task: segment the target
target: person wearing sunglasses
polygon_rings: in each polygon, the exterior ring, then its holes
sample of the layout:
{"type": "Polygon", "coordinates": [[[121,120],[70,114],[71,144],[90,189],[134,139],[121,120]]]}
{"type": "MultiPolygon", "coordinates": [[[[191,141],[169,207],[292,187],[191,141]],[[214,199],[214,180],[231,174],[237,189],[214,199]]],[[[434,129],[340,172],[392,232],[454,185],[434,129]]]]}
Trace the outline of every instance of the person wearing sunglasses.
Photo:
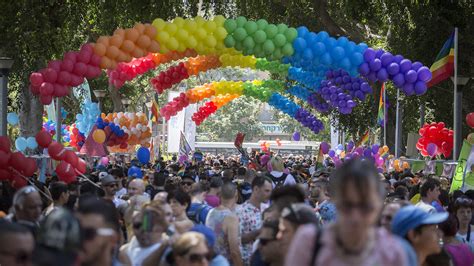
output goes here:
{"type": "Polygon", "coordinates": [[[453,205],[452,212],[456,217],[459,223],[459,228],[457,232],[456,237],[458,239],[463,243],[470,245],[471,249],[474,250],[474,232],[473,227],[470,223],[472,218],[472,210],[474,206],[473,201],[469,198],[465,196],[461,196],[455,200],[453,205]]]}
{"type": "Polygon", "coordinates": [[[279,222],[278,219],[270,219],[263,222],[262,227],[258,236],[258,250],[254,254],[251,261],[251,265],[276,265],[281,264],[284,260],[284,256],[285,252],[281,252],[280,244],[277,238],[279,222]],[[254,256],[258,256],[262,261],[257,260],[254,256]]]}
{"type": "Polygon", "coordinates": [[[204,235],[200,233],[194,232],[186,232],[177,239],[172,245],[173,265],[178,266],[189,266],[194,265],[207,266],[212,257],[212,255],[206,243],[206,239],[204,235]]]}
{"type": "Polygon", "coordinates": [[[0,244],[0,265],[25,266],[32,265],[32,254],[34,250],[35,245],[35,241],[33,236],[30,230],[26,227],[22,225],[16,223],[12,223],[5,221],[0,221],[0,244]]]}
{"type": "Polygon", "coordinates": [[[103,175],[102,179],[100,180],[101,186],[104,192],[104,199],[112,201],[117,208],[122,205],[127,203],[125,201],[121,199],[116,196],[118,189],[118,185],[119,181],[113,176],[109,174],[105,174],[107,175],[103,175]]]}
{"type": "Polygon", "coordinates": [[[191,189],[191,186],[195,183],[194,179],[190,176],[189,175],[185,175],[180,179],[182,179],[180,183],[180,187],[184,192],[189,193],[191,189]]]}
{"type": "Polygon", "coordinates": [[[378,265],[391,266],[408,265],[408,260],[400,240],[391,235],[385,230],[377,227],[378,217],[382,207],[385,191],[379,180],[378,172],[372,162],[358,159],[352,159],[345,162],[333,172],[330,178],[331,195],[337,209],[338,216],[335,222],[319,229],[314,225],[304,225],[299,228],[294,237],[285,260],[285,265],[378,265]]]}

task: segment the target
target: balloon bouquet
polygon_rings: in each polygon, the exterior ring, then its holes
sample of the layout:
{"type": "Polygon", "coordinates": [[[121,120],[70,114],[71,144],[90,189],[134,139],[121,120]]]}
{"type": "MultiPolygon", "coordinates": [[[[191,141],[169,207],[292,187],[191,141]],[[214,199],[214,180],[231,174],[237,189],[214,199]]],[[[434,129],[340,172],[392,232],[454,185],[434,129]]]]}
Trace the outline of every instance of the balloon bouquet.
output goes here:
{"type": "Polygon", "coordinates": [[[434,122],[430,124],[426,124],[421,128],[419,130],[419,135],[422,137],[417,141],[416,147],[424,157],[433,157],[438,156],[442,154],[447,159],[451,154],[453,147],[453,139],[454,134],[453,130],[447,129],[442,121],[438,123],[434,122]]]}
{"type": "Polygon", "coordinates": [[[26,185],[27,185],[27,178],[33,176],[37,169],[36,161],[34,159],[26,157],[20,151],[14,152],[11,151],[11,147],[10,140],[4,136],[0,136],[0,181],[7,180],[11,181],[12,185],[15,189],[18,189],[26,185]]]}

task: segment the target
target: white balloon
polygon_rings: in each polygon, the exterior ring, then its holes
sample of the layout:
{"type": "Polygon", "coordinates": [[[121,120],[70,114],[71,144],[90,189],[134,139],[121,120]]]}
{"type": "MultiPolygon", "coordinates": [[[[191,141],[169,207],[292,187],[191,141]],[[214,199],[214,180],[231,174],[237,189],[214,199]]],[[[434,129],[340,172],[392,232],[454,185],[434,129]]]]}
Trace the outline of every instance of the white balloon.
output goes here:
{"type": "Polygon", "coordinates": [[[137,129],[140,130],[142,129],[142,124],[138,123],[136,126],[137,129]]]}
{"type": "Polygon", "coordinates": [[[136,128],[132,128],[131,131],[134,135],[135,134],[138,132],[136,128]]]}
{"type": "Polygon", "coordinates": [[[145,127],[142,127],[142,132],[144,132],[148,131],[148,127],[147,126],[143,126],[145,127]]]}
{"type": "Polygon", "coordinates": [[[124,115],[122,114],[124,113],[120,112],[118,114],[117,112],[117,117],[120,118],[124,115]]]}
{"type": "Polygon", "coordinates": [[[137,116],[142,116],[143,114],[140,110],[138,113],[137,111],[137,116]]]}
{"type": "Polygon", "coordinates": [[[114,118],[114,123],[117,124],[119,123],[119,119],[118,118],[114,118]]]}

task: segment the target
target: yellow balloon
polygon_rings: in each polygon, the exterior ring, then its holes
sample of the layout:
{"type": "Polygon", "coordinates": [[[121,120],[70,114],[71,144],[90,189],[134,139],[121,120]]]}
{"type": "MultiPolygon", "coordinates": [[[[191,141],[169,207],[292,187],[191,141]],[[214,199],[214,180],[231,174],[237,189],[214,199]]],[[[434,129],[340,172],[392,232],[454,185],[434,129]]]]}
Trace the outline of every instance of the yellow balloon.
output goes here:
{"type": "Polygon", "coordinates": [[[176,34],[176,38],[181,41],[185,41],[188,37],[189,34],[188,33],[185,29],[178,29],[178,30],[176,34]]]}
{"type": "Polygon", "coordinates": [[[105,140],[106,136],[104,131],[100,129],[98,129],[94,131],[93,136],[93,140],[97,143],[101,144],[105,142],[105,140]]]}
{"type": "Polygon", "coordinates": [[[215,22],[217,26],[221,26],[225,23],[226,19],[224,16],[220,15],[219,15],[215,17],[214,17],[213,21],[215,22]]]}
{"type": "Polygon", "coordinates": [[[216,38],[215,40],[214,36],[209,36],[206,40],[206,44],[210,47],[215,47],[217,43],[216,38]]]}
{"type": "Polygon", "coordinates": [[[189,36],[186,40],[186,43],[187,47],[191,48],[195,48],[197,45],[198,44],[196,40],[193,36],[189,36]]]}
{"type": "Polygon", "coordinates": [[[179,44],[177,40],[173,37],[171,37],[166,44],[167,48],[173,51],[177,50],[179,46],[179,44]]]}
{"type": "Polygon", "coordinates": [[[184,25],[185,21],[182,17],[177,17],[173,20],[173,24],[177,25],[178,27],[182,27],[184,25]]]}
{"type": "Polygon", "coordinates": [[[383,146],[383,150],[385,153],[389,151],[389,147],[385,145],[383,146]]]}
{"type": "Polygon", "coordinates": [[[185,29],[189,32],[194,32],[197,28],[197,23],[195,21],[191,20],[186,20],[184,25],[184,29],[185,29]]]}
{"type": "Polygon", "coordinates": [[[156,39],[160,44],[164,44],[169,40],[170,36],[166,31],[161,31],[157,34],[156,39]]]}
{"type": "Polygon", "coordinates": [[[195,31],[195,35],[197,39],[205,40],[204,39],[206,38],[207,34],[208,33],[204,30],[206,29],[200,28],[199,28],[195,31]]]}
{"type": "Polygon", "coordinates": [[[215,22],[213,21],[207,21],[204,26],[206,30],[209,34],[215,31],[217,27],[215,22]]]}
{"type": "Polygon", "coordinates": [[[176,32],[178,30],[178,26],[176,24],[168,23],[165,28],[165,32],[166,31],[171,35],[173,36],[176,32]]]}
{"type": "Polygon", "coordinates": [[[196,16],[194,19],[194,20],[198,26],[202,26],[206,21],[203,17],[199,16],[196,16]]]}
{"type": "Polygon", "coordinates": [[[152,23],[152,25],[156,28],[158,32],[163,30],[165,28],[166,24],[167,23],[163,20],[164,19],[159,18],[155,19],[152,23]]]}

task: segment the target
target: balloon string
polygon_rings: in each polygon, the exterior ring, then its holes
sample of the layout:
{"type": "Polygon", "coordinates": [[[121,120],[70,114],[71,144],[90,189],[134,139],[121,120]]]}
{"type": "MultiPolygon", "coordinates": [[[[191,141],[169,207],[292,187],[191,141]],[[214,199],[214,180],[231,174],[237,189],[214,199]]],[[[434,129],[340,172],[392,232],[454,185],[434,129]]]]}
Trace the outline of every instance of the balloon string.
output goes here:
{"type": "Polygon", "coordinates": [[[87,177],[81,173],[76,169],[75,169],[77,174],[83,178],[87,181],[89,182],[98,188],[102,190],[103,190],[101,186],[98,185],[91,180],[87,177]]]}
{"type": "Polygon", "coordinates": [[[52,201],[54,200],[47,194],[43,192],[40,188],[35,185],[33,181],[32,181],[27,177],[21,174],[20,172],[13,168],[9,168],[12,170],[19,176],[25,180],[32,186],[41,194],[49,200],[52,201]]]}

